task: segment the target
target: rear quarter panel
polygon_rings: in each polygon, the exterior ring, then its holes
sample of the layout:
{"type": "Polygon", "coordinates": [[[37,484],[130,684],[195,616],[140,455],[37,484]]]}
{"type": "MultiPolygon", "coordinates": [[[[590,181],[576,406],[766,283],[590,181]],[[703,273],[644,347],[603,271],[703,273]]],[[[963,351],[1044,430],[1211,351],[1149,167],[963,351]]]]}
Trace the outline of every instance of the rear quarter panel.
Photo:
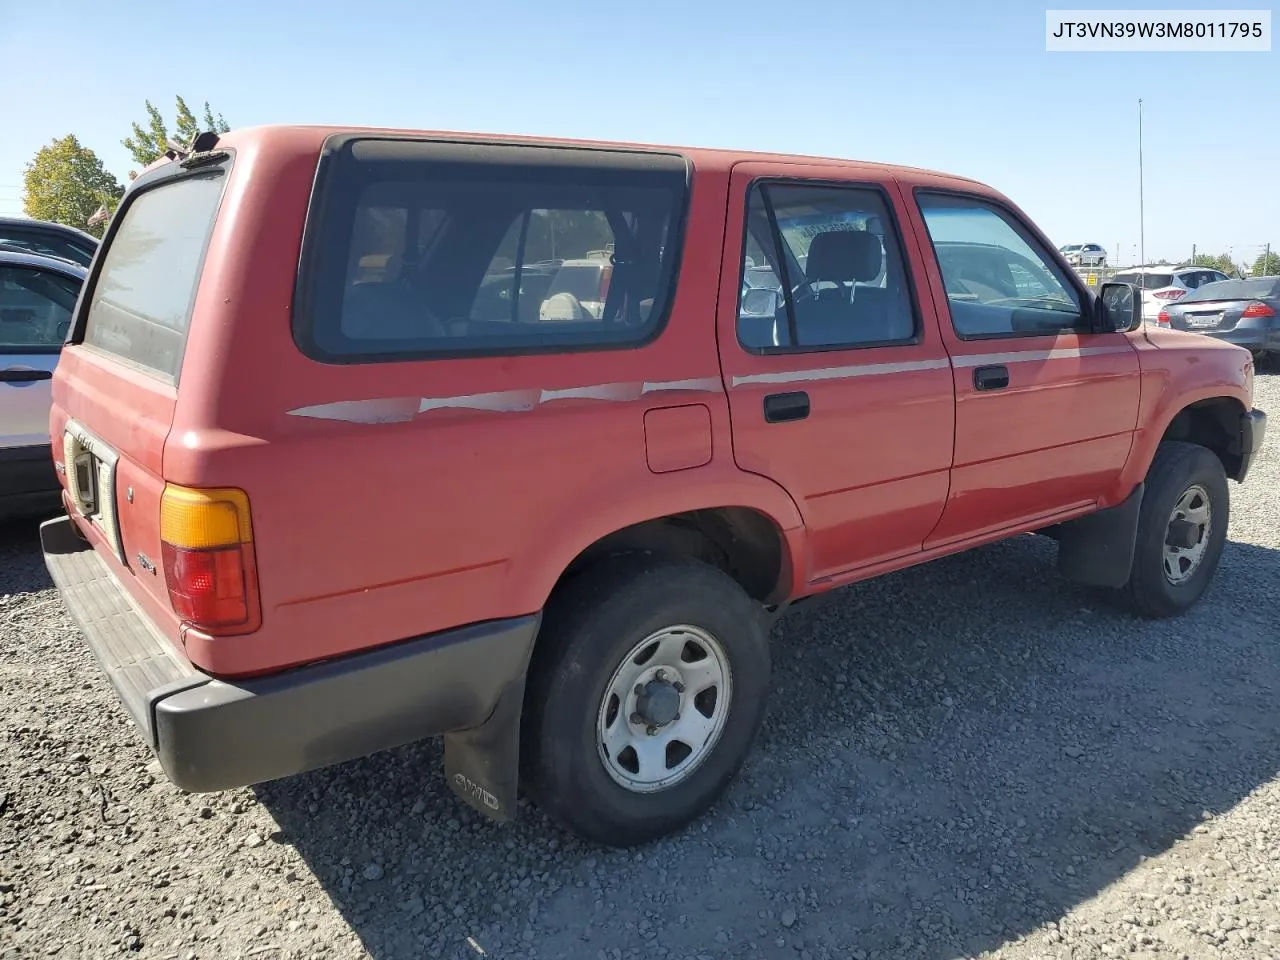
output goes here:
{"type": "Polygon", "coordinates": [[[761,508],[794,536],[801,525],[793,503],[780,488],[736,470],[729,447],[728,411],[715,350],[715,298],[724,225],[725,179],[695,175],[678,289],[666,331],[646,347],[594,352],[328,366],[306,358],[292,341],[291,311],[302,229],[322,134],[304,130],[236,140],[236,172],[206,265],[207,309],[193,326],[164,469],[168,480],[196,486],[240,486],[250,497],[263,616],[261,630],[249,636],[212,639],[187,630],[186,649],[193,661],[218,674],[247,674],[329,657],[471,622],[525,614],[540,609],[565,566],[594,540],[627,524],[685,509],[732,504],[761,508]],[[698,467],[656,474],[646,461],[645,412],[660,406],[704,405],[711,428],[711,459],[698,467]]]}

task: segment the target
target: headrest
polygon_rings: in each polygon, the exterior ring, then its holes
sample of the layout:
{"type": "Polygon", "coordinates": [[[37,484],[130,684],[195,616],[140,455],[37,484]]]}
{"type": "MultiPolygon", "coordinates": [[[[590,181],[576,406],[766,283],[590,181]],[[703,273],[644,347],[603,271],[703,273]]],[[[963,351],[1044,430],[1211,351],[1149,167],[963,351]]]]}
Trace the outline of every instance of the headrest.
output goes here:
{"type": "Polygon", "coordinates": [[[809,282],[826,281],[836,282],[871,281],[880,275],[883,253],[879,236],[865,231],[852,231],[836,230],[818,234],[811,239],[806,267],[806,277],[809,282]]]}

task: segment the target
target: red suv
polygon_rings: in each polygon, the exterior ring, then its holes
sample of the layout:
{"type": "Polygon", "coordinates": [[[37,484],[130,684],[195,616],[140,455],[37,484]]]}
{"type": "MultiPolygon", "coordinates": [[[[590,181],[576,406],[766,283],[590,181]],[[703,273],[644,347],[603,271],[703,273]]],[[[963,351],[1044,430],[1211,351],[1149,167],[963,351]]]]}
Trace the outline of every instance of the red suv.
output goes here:
{"type": "Polygon", "coordinates": [[[1020,210],[996,192],[966,178],[882,165],[743,153],[397,131],[273,127],[197,139],[192,151],[147,171],[128,192],[95,259],[54,379],[51,430],[67,515],[41,528],[48,567],[104,670],[174,783],[197,792],[254,784],[443,733],[448,781],[465,800],[498,820],[515,814],[517,784],[570,829],[605,844],[632,844],[676,829],[707,809],[737,772],[761,723],[770,684],[769,623],[790,604],[825,590],[1031,530],[1057,538],[1061,572],[1081,582],[1116,588],[1144,615],[1176,615],[1198,600],[1215,572],[1228,526],[1228,479],[1243,480],[1264,434],[1247,351],[1198,336],[1142,327],[1135,289],[1108,283],[1096,298],[1020,210]],[[598,266],[583,295],[565,267],[598,266]],[[778,285],[748,285],[746,266],[770,271],[778,285]]]}

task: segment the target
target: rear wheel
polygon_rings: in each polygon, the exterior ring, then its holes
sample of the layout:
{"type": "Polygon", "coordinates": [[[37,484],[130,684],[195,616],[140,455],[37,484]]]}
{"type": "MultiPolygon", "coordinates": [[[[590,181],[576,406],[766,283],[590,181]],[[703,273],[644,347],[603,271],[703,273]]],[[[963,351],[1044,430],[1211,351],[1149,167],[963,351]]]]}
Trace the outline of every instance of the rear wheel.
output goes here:
{"type": "Polygon", "coordinates": [[[747,755],[763,716],[770,671],[766,618],[761,607],[721,570],[699,562],[634,555],[608,560],[571,580],[548,606],[530,677],[522,734],[523,779],[534,802],[565,827],[589,840],[618,847],[641,843],[679,829],[705,812],[725,790],[747,755]]]}
{"type": "Polygon", "coordinates": [[[1229,495],[1224,468],[1216,455],[1200,445],[1183,442],[1161,443],[1148,473],[1139,519],[1132,570],[1125,592],[1133,608],[1150,617],[1169,617],[1184,612],[1198,601],[1213,578],[1224,546],[1229,515],[1229,495]]]}

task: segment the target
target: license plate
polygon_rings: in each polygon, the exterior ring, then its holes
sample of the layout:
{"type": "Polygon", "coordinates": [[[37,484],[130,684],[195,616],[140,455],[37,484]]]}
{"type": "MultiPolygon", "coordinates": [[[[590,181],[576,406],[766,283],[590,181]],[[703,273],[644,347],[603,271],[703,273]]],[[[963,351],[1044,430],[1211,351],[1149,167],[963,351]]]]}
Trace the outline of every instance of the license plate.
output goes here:
{"type": "Polygon", "coordinates": [[[64,431],[63,457],[69,495],[74,509],[92,525],[101,531],[119,560],[123,561],[123,550],[116,511],[115,482],[118,455],[102,441],[78,424],[71,420],[64,431]]]}
{"type": "Polygon", "coordinates": [[[1222,319],[1223,313],[1216,313],[1214,314],[1206,314],[1194,315],[1188,314],[1184,315],[1188,327],[1193,328],[1205,328],[1218,326],[1222,319]]]}

